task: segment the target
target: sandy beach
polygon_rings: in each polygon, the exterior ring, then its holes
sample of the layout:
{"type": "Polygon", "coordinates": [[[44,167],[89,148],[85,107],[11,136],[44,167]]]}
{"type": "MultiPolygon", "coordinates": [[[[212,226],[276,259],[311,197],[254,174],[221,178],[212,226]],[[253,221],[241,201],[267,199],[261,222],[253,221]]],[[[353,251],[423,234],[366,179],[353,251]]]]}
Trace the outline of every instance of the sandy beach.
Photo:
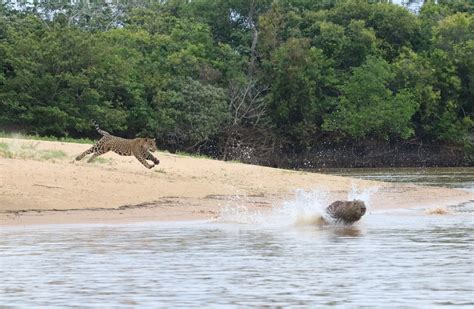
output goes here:
{"type": "Polygon", "coordinates": [[[90,146],[86,144],[40,141],[24,139],[0,138],[0,225],[56,224],[67,223],[117,223],[153,221],[199,220],[217,218],[222,207],[243,206],[251,210],[269,210],[293,198],[297,190],[320,190],[328,192],[331,200],[347,199],[348,193],[355,187],[360,190],[378,188],[371,198],[370,211],[398,208],[422,208],[445,207],[474,199],[473,193],[455,189],[377,182],[313,173],[278,169],[157,152],[156,156],[161,160],[161,164],[150,170],[146,169],[133,157],[121,157],[113,153],[105,154],[94,163],[87,163],[85,159],[79,162],[74,161],[74,157],[90,146]]]}

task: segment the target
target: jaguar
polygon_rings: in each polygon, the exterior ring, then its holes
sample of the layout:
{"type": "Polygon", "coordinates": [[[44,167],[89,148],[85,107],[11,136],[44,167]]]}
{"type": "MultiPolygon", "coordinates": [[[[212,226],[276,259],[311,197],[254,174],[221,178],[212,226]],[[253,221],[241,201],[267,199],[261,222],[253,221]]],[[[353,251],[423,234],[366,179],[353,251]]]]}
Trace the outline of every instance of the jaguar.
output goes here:
{"type": "Polygon", "coordinates": [[[92,162],[97,157],[110,151],[112,151],[122,156],[134,156],[143,165],[147,168],[150,169],[161,162],[149,152],[152,151],[157,151],[156,141],[152,138],[140,138],[128,139],[115,136],[106,131],[101,129],[97,123],[93,122],[94,125],[98,133],[102,135],[102,136],[93,146],[76,157],[77,162],[82,159],[87,155],[93,154],[88,160],[87,162],[92,162]],[[146,160],[152,161],[154,164],[149,164],[146,160]]]}

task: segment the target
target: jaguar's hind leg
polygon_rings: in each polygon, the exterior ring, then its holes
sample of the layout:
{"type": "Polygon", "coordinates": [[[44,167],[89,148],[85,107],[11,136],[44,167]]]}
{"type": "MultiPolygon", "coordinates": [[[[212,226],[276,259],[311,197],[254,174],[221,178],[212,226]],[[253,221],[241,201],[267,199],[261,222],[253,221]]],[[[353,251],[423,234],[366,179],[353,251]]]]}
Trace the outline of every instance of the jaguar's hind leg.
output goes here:
{"type": "Polygon", "coordinates": [[[85,156],[94,152],[94,146],[89,149],[85,151],[76,157],[75,160],[78,161],[84,158],[85,156]]]}
{"type": "Polygon", "coordinates": [[[107,150],[101,149],[97,149],[94,153],[87,161],[89,163],[91,162],[97,157],[109,151],[107,150]]]}
{"type": "Polygon", "coordinates": [[[155,163],[155,165],[158,165],[160,163],[159,159],[158,159],[151,154],[152,153],[147,152],[147,156],[146,159],[151,161],[155,163]]]}

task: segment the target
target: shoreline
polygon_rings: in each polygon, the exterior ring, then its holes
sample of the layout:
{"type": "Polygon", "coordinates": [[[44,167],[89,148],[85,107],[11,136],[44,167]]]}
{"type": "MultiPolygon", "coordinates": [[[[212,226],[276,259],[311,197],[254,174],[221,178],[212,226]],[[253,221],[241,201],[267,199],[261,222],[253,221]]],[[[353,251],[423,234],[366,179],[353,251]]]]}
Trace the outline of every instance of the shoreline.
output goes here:
{"type": "Polygon", "coordinates": [[[403,208],[423,208],[443,207],[473,200],[474,193],[462,190],[437,187],[428,187],[405,184],[381,182],[306,172],[279,169],[232,162],[226,162],[159,152],[155,154],[162,163],[151,170],[144,169],[134,157],[121,157],[113,153],[104,154],[101,159],[94,163],[74,162],[74,157],[90,145],[84,144],[5,138],[0,138],[0,193],[0,226],[14,225],[92,223],[124,223],[154,221],[189,221],[215,219],[223,207],[246,207],[251,211],[266,211],[294,198],[297,190],[311,191],[316,190],[328,194],[328,200],[346,199],[354,187],[362,191],[377,188],[371,199],[371,207],[374,211],[379,210],[403,208]]]}

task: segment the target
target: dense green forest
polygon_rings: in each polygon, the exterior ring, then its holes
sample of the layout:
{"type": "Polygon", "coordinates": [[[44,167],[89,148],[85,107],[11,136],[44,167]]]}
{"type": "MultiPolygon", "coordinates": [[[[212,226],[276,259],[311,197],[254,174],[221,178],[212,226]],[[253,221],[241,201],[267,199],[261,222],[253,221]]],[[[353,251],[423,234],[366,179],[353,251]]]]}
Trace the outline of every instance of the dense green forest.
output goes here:
{"type": "MultiPolygon", "coordinates": [[[[364,149],[387,149],[386,156],[393,157],[393,150],[416,149],[428,145],[455,153],[458,161],[445,164],[472,164],[474,160],[473,132],[474,94],[474,6],[470,1],[427,1],[417,14],[385,1],[243,0],[213,0],[169,1],[97,4],[47,1],[24,7],[0,5],[0,130],[52,136],[97,137],[90,120],[95,120],[106,130],[125,137],[154,136],[159,142],[159,148],[202,153],[215,157],[278,166],[319,166],[318,154],[329,158],[359,149],[357,156],[364,156],[364,149]]],[[[410,158],[394,162],[381,159],[379,164],[414,165],[410,158]]],[[[438,165],[441,159],[431,161],[418,157],[418,164],[438,165]]],[[[350,159],[332,163],[346,166],[350,159]]]]}

